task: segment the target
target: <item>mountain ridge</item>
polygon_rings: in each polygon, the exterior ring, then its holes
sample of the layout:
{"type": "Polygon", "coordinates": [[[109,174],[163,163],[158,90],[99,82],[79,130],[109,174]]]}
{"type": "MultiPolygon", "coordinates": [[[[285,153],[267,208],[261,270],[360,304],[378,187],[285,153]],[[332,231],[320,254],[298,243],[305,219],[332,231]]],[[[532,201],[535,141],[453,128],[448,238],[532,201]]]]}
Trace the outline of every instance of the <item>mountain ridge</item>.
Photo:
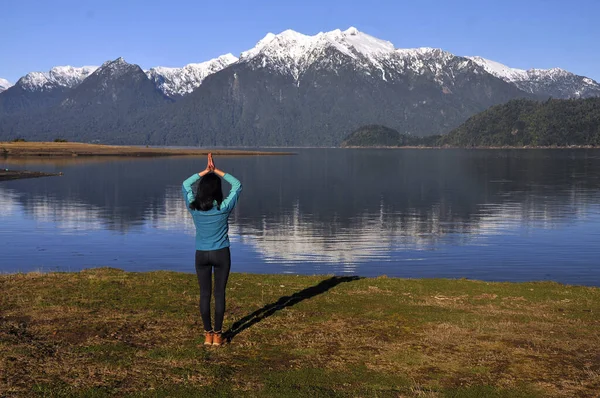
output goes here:
{"type": "Polygon", "coordinates": [[[515,85],[526,92],[536,93],[559,98],[582,98],[600,96],[600,84],[591,78],[574,74],[561,68],[540,69],[534,68],[527,70],[512,68],[495,61],[490,60],[477,56],[472,57],[467,57],[481,66],[489,73],[515,85]]]}
{"type": "Polygon", "coordinates": [[[175,141],[187,145],[212,145],[327,146],[338,145],[348,132],[364,124],[385,124],[404,133],[422,135],[446,132],[457,126],[469,116],[495,104],[528,94],[488,73],[471,61],[436,49],[386,54],[376,60],[376,64],[365,62],[365,57],[354,49],[340,48],[339,43],[332,44],[318,35],[307,42],[304,37],[287,34],[277,40],[269,34],[257,51],[240,57],[240,61],[208,77],[203,84],[159,117],[165,122],[147,127],[153,142],[169,143],[175,141]],[[443,64],[429,65],[428,59],[437,55],[442,55],[443,64]],[[412,68],[415,61],[424,68],[412,68]],[[289,50],[285,45],[298,46],[289,50]],[[314,42],[325,45],[313,47],[314,42]]]}
{"type": "MultiPolygon", "coordinates": [[[[514,70],[514,81],[488,71],[481,62],[436,48],[398,49],[390,42],[373,37],[352,27],[344,31],[336,30],[309,36],[288,29],[277,35],[269,33],[250,50],[242,52],[239,59],[229,54],[189,68],[155,68],[145,71],[121,58],[106,62],[77,84],[75,80],[62,79],[66,85],[44,83],[40,92],[31,91],[23,84],[17,84],[0,94],[0,138],[63,135],[70,138],[81,136],[84,140],[120,144],[258,146],[334,146],[340,144],[348,132],[368,124],[381,124],[413,137],[448,133],[470,117],[490,107],[517,98],[546,99],[550,88],[548,81],[537,82],[543,94],[521,89],[514,82],[522,73],[514,70]],[[208,73],[196,73],[199,65],[208,73]]],[[[550,70],[553,78],[576,76],[559,70],[550,70]]],[[[597,83],[590,79],[582,83],[593,86],[597,83]]]]}
{"type": "Polygon", "coordinates": [[[232,64],[239,60],[232,53],[228,53],[204,62],[198,63],[191,63],[180,68],[160,67],[153,67],[145,72],[150,79],[163,93],[170,97],[176,98],[181,97],[192,92],[195,88],[199,87],[203,80],[210,74],[215,73],[232,64]]]}
{"type": "Polygon", "coordinates": [[[47,72],[31,72],[20,78],[15,84],[15,86],[21,86],[25,91],[46,90],[50,87],[57,86],[72,88],[79,84],[88,76],[96,70],[97,66],[85,66],[81,67],[63,66],[55,66],[47,72]]]}
{"type": "MultiPolygon", "coordinates": [[[[591,78],[575,74],[560,68],[523,70],[509,67],[501,63],[478,56],[460,56],[433,47],[409,48],[397,48],[389,41],[377,38],[360,31],[353,26],[344,31],[337,29],[310,36],[289,29],[277,34],[269,33],[252,48],[242,52],[238,58],[230,53],[202,62],[188,64],[182,67],[170,67],[156,66],[144,71],[158,88],[171,98],[181,98],[196,89],[208,75],[215,73],[237,62],[247,62],[261,54],[277,58],[282,69],[288,68],[292,75],[297,75],[306,67],[310,65],[327,46],[333,46],[350,57],[363,57],[375,65],[380,66],[391,61],[398,63],[398,59],[424,57],[427,53],[442,57],[453,56],[468,59],[482,67],[489,73],[529,93],[560,98],[574,98],[600,96],[600,84],[591,78]],[[279,55],[276,51],[279,43],[279,55]]],[[[31,72],[18,79],[27,90],[42,89],[49,84],[73,88],[96,69],[96,66],[75,67],[71,66],[57,66],[46,72],[31,72]]]]}

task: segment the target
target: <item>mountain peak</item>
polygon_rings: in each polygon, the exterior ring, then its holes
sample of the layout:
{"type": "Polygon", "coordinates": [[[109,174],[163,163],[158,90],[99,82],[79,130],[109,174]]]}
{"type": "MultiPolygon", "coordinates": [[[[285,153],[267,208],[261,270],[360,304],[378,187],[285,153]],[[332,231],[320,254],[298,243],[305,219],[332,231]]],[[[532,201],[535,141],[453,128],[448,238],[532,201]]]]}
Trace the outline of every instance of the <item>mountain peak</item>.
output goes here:
{"type": "Polygon", "coordinates": [[[62,87],[72,88],[78,85],[87,77],[95,71],[98,67],[92,66],[75,67],[71,66],[57,66],[46,72],[31,72],[21,78],[16,84],[28,91],[43,90],[48,87],[53,87],[57,86],[62,87]]]}
{"type": "Polygon", "coordinates": [[[287,29],[279,34],[274,36],[289,39],[296,40],[300,40],[307,39],[309,36],[303,34],[298,32],[291,29],[287,29]]]}
{"type": "Polygon", "coordinates": [[[101,67],[101,68],[112,67],[126,66],[131,65],[125,61],[123,57],[120,57],[114,60],[109,60],[103,63],[101,67]]]}
{"type": "Polygon", "coordinates": [[[345,34],[350,35],[352,36],[357,35],[360,33],[357,28],[356,28],[352,26],[345,31],[344,32],[345,34]]]}
{"type": "Polygon", "coordinates": [[[564,69],[556,67],[555,67],[547,70],[545,71],[549,74],[553,76],[567,76],[574,75],[574,74],[564,69]]]}
{"type": "Polygon", "coordinates": [[[505,81],[513,84],[522,90],[531,93],[536,93],[544,95],[550,95],[559,98],[578,98],[583,97],[596,96],[600,94],[600,84],[584,76],[579,76],[560,68],[542,69],[531,69],[527,70],[512,68],[497,62],[476,56],[474,57],[466,57],[482,67],[487,72],[505,81]]]}
{"type": "Polygon", "coordinates": [[[2,78],[0,78],[0,79],[0,92],[4,91],[7,89],[13,85],[7,80],[2,78]]]}
{"type": "Polygon", "coordinates": [[[76,88],[68,93],[67,97],[60,104],[66,109],[78,109],[93,112],[94,107],[116,107],[118,103],[125,112],[132,109],[165,103],[165,97],[148,78],[144,72],[138,65],[128,63],[121,57],[114,60],[107,61],[76,88]]]}
{"type": "Polygon", "coordinates": [[[344,31],[336,30],[324,34],[333,43],[342,45],[356,55],[359,54],[368,58],[377,57],[384,54],[390,54],[394,52],[395,47],[391,42],[376,38],[360,31],[354,27],[351,27],[344,31]]]}
{"type": "Polygon", "coordinates": [[[41,72],[30,72],[24,76],[19,79],[16,84],[17,85],[28,91],[33,91],[37,89],[41,89],[49,83],[49,78],[45,73],[41,72]]]}
{"type": "Polygon", "coordinates": [[[305,44],[310,41],[310,36],[307,36],[290,29],[288,29],[278,34],[268,33],[255,45],[255,47],[247,51],[241,53],[240,60],[249,60],[255,57],[265,51],[285,52],[300,44],[300,45],[305,44]]]}
{"type": "Polygon", "coordinates": [[[257,43],[257,45],[267,43],[271,41],[275,38],[276,35],[274,33],[270,32],[269,32],[257,43]]]}
{"type": "Polygon", "coordinates": [[[217,72],[238,61],[238,58],[229,53],[205,62],[188,64],[181,68],[163,67],[155,67],[145,72],[149,79],[166,95],[170,97],[182,96],[190,93],[202,83],[205,78],[209,75],[217,72]]]}
{"type": "Polygon", "coordinates": [[[241,59],[248,59],[258,55],[262,51],[271,47],[284,47],[289,50],[296,46],[300,46],[307,50],[311,50],[317,47],[327,45],[342,46],[345,53],[351,53],[347,50],[354,49],[354,53],[358,52],[366,54],[375,53],[391,52],[395,49],[392,43],[388,41],[382,40],[361,32],[353,26],[344,31],[337,29],[327,32],[321,32],[313,36],[305,35],[290,29],[284,31],[276,35],[272,33],[268,33],[264,38],[260,40],[254,48],[241,54],[241,59]]]}
{"type": "Polygon", "coordinates": [[[131,73],[135,75],[144,74],[144,73],[138,65],[134,64],[127,63],[122,57],[117,58],[117,59],[104,62],[101,67],[97,69],[94,73],[94,75],[113,78],[117,78],[131,73]]]}
{"type": "Polygon", "coordinates": [[[306,67],[319,58],[319,54],[324,54],[325,49],[332,48],[351,59],[357,60],[366,58],[371,62],[379,65],[379,57],[390,55],[395,49],[393,44],[358,31],[355,27],[351,27],[344,31],[338,29],[327,32],[321,32],[312,36],[305,35],[292,30],[286,30],[276,35],[270,33],[258,42],[254,48],[244,52],[240,56],[240,62],[249,62],[258,57],[265,59],[257,65],[267,66],[269,58],[275,66],[283,70],[287,69],[289,73],[297,77],[302,69],[306,67]]]}
{"type": "Polygon", "coordinates": [[[238,58],[231,53],[227,53],[218,57],[217,60],[222,61],[220,62],[225,62],[230,64],[238,61],[238,58]]]}

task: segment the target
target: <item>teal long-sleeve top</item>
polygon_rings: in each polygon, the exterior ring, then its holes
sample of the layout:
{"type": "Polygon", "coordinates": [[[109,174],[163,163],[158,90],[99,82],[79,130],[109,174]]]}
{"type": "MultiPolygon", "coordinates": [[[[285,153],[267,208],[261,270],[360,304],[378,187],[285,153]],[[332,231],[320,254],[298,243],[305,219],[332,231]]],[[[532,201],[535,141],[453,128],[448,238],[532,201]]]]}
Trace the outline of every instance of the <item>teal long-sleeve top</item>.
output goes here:
{"type": "Polygon", "coordinates": [[[192,215],[196,230],[196,250],[206,251],[222,249],[230,246],[228,235],[228,219],[229,215],[235,206],[242,188],[241,182],[230,174],[224,174],[223,179],[232,185],[229,194],[223,201],[218,210],[216,203],[212,209],[207,211],[191,210],[190,205],[195,199],[192,189],[192,185],[201,178],[198,174],[194,174],[183,182],[182,191],[186,206],[192,215]]]}

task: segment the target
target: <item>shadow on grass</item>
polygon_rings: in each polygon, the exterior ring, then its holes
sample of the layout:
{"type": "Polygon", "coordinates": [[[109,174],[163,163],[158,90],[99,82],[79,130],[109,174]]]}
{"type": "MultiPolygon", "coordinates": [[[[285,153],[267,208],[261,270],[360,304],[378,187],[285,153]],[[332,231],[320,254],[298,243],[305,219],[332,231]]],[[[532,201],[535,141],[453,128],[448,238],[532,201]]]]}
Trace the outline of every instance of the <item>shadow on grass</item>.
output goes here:
{"type": "Polygon", "coordinates": [[[358,276],[337,277],[335,276],[322,281],[318,284],[304,289],[295,293],[290,296],[284,296],[278,299],[276,302],[265,305],[265,306],[238,320],[223,334],[229,343],[237,334],[238,334],[264,319],[272,315],[276,312],[285,308],[290,307],[304,300],[309,299],[325,292],[341,283],[355,281],[362,278],[358,276]]]}

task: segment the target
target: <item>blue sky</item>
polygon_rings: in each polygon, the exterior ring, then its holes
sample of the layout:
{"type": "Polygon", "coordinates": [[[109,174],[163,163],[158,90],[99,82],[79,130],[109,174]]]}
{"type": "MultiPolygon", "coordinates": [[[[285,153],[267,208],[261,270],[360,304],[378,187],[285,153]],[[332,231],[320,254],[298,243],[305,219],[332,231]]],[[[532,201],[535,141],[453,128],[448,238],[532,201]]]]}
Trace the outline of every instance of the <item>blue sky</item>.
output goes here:
{"type": "Polygon", "coordinates": [[[438,47],[459,55],[478,55],[518,68],[542,68],[559,67],[600,81],[600,25],[596,22],[600,11],[600,0],[505,0],[501,1],[473,0],[344,0],[219,1],[185,0],[178,1],[96,0],[3,0],[0,9],[0,76],[14,83],[21,76],[31,71],[46,71],[57,65],[99,65],[104,61],[122,56],[128,61],[146,68],[154,66],[181,66],[193,62],[201,62],[228,52],[236,55],[250,48],[268,32],[278,33],[288,28],[307,34],[354,26],[366,33],[390,41],[400,48],[422,47],[438,47]]]}

